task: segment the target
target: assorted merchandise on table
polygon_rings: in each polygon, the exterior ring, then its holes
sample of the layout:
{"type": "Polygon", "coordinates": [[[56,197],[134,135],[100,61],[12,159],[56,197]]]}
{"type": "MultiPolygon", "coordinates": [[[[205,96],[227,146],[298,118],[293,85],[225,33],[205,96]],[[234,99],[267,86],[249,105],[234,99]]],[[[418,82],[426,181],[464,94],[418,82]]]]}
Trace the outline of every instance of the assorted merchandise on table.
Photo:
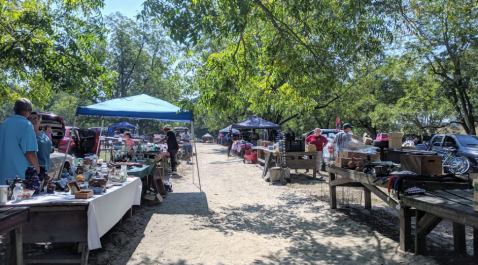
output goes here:
{"type": "Polygon", "coordinates": [[[106,192],[110,188],[114,186],[121,186],[127,179],[129,174],[128,171],[138,168],[148,167],[144,164],[133,162],[110,162],[109,164],[94,156],[83,159],[76,159],[77,166],[71,166],[70,171],[64,168],[60,179],[54,181],[47,173],[44,166],[40,166],[40,171],[38,175],[35,168],[31,166],[26,169],[24,179],[17,176],[13,179],[6,179],[6,185],[0,185],[0,203],[5,203],[10,200],[20,201],[32,198],[32,196],[54,194],[59,192],[64,193],[68,193],[79,199],[85,199],[95,195],[100,195],[106,192]]]}

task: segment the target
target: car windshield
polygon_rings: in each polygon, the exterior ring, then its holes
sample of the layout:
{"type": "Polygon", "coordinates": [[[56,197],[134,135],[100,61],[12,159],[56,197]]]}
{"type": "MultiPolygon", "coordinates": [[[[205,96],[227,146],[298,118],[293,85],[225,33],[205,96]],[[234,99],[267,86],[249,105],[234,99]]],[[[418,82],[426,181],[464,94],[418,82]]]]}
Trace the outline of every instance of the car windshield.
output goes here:
{"type": "Polygon", "coordinates": [[[460,143],[464,146],[477,146],[478,148],[478,138],[477,136],[469,135],[457,135],[456,137],[460,143]]]}

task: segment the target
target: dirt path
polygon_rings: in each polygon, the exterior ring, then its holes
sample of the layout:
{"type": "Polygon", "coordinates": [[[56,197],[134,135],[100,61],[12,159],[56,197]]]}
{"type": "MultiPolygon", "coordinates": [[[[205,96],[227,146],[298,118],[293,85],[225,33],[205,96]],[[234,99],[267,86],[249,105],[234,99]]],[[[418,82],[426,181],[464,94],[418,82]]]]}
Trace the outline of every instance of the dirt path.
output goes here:
{"type": "Polygon", "coordinates": [[[91,251],[90,264],[263,264],[436,264],[432,258],[400,252],[397,242],[369,227],[352,220],[350,216],[340,211],[330,210],[328,204],[294,188],[294,185],[280,186],[271,186],[260,177],[262,171],[255,165],[246,165],[238,158],[226,158],[226,147],[212,144],[197,144],[202,187],[202,192],[199,192],[197,179],[194,184],[191,175],[191,166],[181,165],[179,169],[179,175],[173,178],[173,192],[159,205],[141,208],[121,226],[117,227],[102,238],[103,249],[91,251]]]}

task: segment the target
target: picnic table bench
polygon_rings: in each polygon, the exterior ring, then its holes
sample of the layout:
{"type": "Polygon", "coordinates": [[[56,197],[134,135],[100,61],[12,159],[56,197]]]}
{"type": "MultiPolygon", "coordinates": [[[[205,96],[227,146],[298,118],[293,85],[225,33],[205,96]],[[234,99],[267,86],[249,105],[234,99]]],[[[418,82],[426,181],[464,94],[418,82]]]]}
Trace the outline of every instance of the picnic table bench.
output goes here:
{"type": "Polygon", "coordinates": [[[333,165],[329,165],[325,168],[329,173],[330,207],[335,210],[337,206],[336,195],[336,186],[352,186],[364,188],[364,203],[366,209],[371,209],[371,193],[373,193],[398,212],[400,217],[400,247],[402,251],[412,250],[412,217],[415,217],[415,231],[414,235],[415,243],[415,253],[418,254],[424,253],[426,249],[426,236],[444,219],[452,221],[453,225],[454,246],[456,251],[462,253],[466,252],[465,230],[465,226],[472,226],[474,233],[473,244],[474,256],[478,258],[478,213],[473,211],[473,191],[467,182],[441,182],[413,180],[404,180],[400,190],[401,191],[414,186],[427,190],[424,195],[400,195],[400,201],[395,200],[380,188],[388,188],[388,180],[377,180],[373,175],[343,168],[336,167],[333,165]]]}

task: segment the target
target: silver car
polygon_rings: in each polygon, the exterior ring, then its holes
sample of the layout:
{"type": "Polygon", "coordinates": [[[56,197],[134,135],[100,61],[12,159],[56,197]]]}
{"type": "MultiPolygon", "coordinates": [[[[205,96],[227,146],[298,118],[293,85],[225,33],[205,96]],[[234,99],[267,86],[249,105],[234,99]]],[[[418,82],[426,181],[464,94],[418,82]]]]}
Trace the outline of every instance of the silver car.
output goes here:
{"type": "MultiPolygon", "coordinates": [[[[61,170],[63,159],[65,159],[65,154],[63,153],[56,153],[56,152],[50,154],[50,169],[48,172],[49,177],[52,179],[59,179],[60,177],[61,170]]],[[[71,155],[67,155],[64,164],[63,164],[65,169],[66,168],[68,172],[70,172],[70,168],[74,165],[74,161],[72,156],[71,155]]]]}

